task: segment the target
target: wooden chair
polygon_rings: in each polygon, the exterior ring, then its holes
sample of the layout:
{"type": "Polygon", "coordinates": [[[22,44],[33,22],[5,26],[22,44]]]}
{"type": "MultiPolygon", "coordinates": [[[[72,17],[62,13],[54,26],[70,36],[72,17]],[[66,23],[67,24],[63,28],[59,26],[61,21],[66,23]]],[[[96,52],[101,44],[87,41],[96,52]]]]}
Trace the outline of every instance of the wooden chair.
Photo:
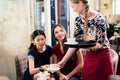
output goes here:
{"type": "Polygon", "coordinates": [[[27,52],[20,54],[15,56],[15,60],[16,72],[16,80],[23,80],[24,71],[25,71],[28,66],[27,63],[27,52]]]}
{"type": "Polygon", "coordinates": [[[117,71],[118,63],[119,58],[117,53],[114,49],[110,49],[112,54],[112,59],[114,66],[114,72],[116,75],[117,71]]]}

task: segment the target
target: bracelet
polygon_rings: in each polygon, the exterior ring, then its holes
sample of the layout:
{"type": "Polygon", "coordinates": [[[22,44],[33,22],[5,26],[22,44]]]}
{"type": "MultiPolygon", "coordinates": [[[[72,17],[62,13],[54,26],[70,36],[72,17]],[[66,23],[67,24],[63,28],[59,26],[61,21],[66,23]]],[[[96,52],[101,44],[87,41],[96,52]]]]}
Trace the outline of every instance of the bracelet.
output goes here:
{"type": "Polygon", "coordinates": [[[44,72],[44,68],[43,70],[40,66],[39,71],[44,72]]]}

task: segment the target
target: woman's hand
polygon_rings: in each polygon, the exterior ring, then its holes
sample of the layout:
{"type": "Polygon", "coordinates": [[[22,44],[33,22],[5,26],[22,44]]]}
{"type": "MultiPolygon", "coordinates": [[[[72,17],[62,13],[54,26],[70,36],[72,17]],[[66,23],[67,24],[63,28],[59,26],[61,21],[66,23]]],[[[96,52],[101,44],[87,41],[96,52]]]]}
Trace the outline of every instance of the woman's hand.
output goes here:
{"type": "Polygon", "coordinates": [[[88,48],[89,49],[94,50],[94,51],[98,50],[102,48],[102,45],[99,43],[97,43],[96,46],[88,48]]]}
{"type": "Polygon", "coordinates": [[[62,80],[69,80],[71,78],[67,75],[61,74],[59,79],[62,80]]]}
{"type": "Polygon", "coordinates": [[[65,64],[65,63],[61,61],[57,63],[60,68],[63,68],[65,64]]]}
{"type": "Polygon", "coordinates": [[[41,68],[48,71],[49,65],[44,65],[42,66],[41,67],[41,68]]]}

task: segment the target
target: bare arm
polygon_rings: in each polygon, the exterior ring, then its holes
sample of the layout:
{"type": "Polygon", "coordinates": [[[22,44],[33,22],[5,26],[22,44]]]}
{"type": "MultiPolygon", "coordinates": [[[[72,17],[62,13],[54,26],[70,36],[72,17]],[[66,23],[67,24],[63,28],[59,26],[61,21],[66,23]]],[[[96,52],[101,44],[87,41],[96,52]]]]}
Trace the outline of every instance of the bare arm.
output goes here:
{"type": "Polygon", "coordinates": [[[34,59],[30,58],[29,59],[29,68],[30,74],[35,74],[39,72],[39,68],[34,68],[34,59]]]}
{"type": "Polygon", "coordinates": [[[60,62],[57,64],[61,67],[65,66],[64,65],[72,55],[73,55],[77,48],[69,48],[67,52],[60,62]]]}
{"type": "Polygon", "coordinates": [[[81,54],[79,49],[76,53],[77,55],[78,65],[72,70],[74,71],[72,71],[67,75],[69,79],[71,77],[81,70],[83,66],[83,57],[82,52],[81,54]]]}
{"type": "MultiPolygon", "coordinates": [[[[57,56],[53,54],[52,57],[53,63],[58,63],[58,61],[57,56]]],[[[55,72],[60,76],[63,75],[60,71],[55,72]]]]}

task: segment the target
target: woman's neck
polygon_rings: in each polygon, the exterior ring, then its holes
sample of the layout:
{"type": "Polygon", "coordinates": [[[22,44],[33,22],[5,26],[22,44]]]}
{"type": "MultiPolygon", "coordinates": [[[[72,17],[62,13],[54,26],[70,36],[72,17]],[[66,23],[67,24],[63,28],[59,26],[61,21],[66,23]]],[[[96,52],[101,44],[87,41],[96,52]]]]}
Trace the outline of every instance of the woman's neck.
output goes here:
{"type": "MultiPolygon", "coordinates": [[[[94,11],[95,10],[89,9],[89,11],[88,11],[88,20],[90,20],[96,17],[95,17],[98,13],[97,11],[94,11]]],[[[84,18],[85,16],[84,16],[84,13],[81,14],[81,15],[84,18]]],[[[84,11],[83,11],[84,12],[84,11]]]]}
{"type": "Polygon", "coordinates": [[[44,46],[38,49],[38,52],[44,52],[45,50],[45,44],[44,46]]]}
{"type": "Polygon", "coordinates": [[[100,13],[94,10],[90,9],[88,12],[88,20],[94,19],[95,18],[97,14],[98,14],[100,13]]]}

